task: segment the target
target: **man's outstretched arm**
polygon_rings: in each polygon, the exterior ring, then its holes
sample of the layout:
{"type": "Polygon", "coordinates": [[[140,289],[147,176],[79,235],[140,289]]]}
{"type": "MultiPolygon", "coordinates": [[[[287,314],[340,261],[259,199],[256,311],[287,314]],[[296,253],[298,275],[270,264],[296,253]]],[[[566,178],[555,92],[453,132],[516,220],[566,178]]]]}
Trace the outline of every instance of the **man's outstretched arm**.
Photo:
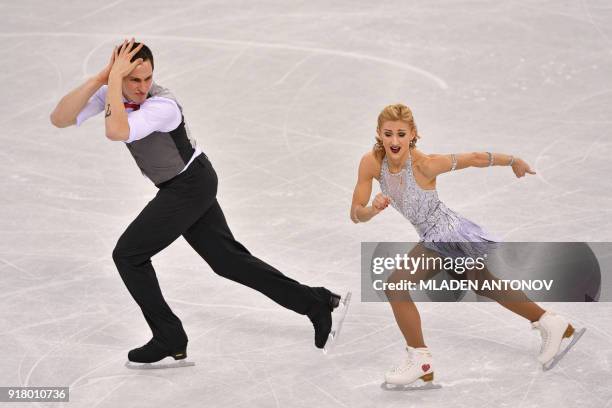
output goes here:
{"type": "Polygon", "coordinates": [[[108,64],[100,73],[88,79],[82,84],[63,97],[59,102],[53,111],[50,116],[51,123],[58,128],[64,128],[76,124],[76,119],[78,115],[85,106],[89,100],[99,88],[107,83],[109,74],[114,61],[115,49],[108,64]]]}

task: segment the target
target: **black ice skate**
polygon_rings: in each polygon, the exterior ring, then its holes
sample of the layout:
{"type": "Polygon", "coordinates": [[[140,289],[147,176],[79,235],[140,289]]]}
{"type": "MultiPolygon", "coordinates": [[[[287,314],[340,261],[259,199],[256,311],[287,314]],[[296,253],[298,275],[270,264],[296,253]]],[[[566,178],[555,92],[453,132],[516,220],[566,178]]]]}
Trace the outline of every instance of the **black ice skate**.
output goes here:
{"type": "Polygon", "coordinates": [[[141,347],[131,350],[128,354],[128,361],[125,366],[131,369],[155,369],[176,368],[194,366],[195,362],[186,361],[186,347],[176,351],[171,351],[160,342],[152,338],[148,343],[141,347]],[[178,362],[159,362],[167,357],[171,357],[178,362]]]}
{"type": "Polygon", "coordinates": [[[349,292],[343,297],[324,289],[327,293],[328,298],[328,302],[323,303],[312,312],[308,316],[312,323],[315,330],[315,346],[327,354],[338,339],[343,322],[346,316],[351,297],[351,292],[349,292]]]}

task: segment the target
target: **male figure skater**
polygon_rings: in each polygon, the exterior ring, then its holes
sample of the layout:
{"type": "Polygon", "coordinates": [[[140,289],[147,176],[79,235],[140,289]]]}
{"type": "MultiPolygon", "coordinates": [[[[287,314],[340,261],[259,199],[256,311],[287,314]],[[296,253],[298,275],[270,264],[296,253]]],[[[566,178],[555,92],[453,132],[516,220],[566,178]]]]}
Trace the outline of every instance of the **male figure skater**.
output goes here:
{"type": "Polygon", "coordinates": [[[314,327],[316,348],[324,348],[329,337],[333,340],[331,312],[342,303],[346,306],[339,296],[322,287],[309,287],[292,279],[250,254],[246,248],[233,238],[216,197],[218,179],[211,163],[187,132],[181,107],[171,93],[153,82],[154,61],[150,48],[132,39],[115,48],[108,64],[102,71],[63,97],[51,115],[51,122],[60,129],[74,124],[78,126],[90,117],[104,111],[106,138],[125,143],[140,169],[159,189],[156,195],[128,227],[118,241],[112,255],[121,277],[130,293],[139,306],[153,333],[152,339],[144,346],[131,350],[128,354],[129,361],[135,363],[155,363],[169,356],[177,360],[185,360],[188,339],[181,322],[164,300],[150,259],[182,235],[217,274],[257,290],[281,305],[300,314],[308,316],[314,327]]]}

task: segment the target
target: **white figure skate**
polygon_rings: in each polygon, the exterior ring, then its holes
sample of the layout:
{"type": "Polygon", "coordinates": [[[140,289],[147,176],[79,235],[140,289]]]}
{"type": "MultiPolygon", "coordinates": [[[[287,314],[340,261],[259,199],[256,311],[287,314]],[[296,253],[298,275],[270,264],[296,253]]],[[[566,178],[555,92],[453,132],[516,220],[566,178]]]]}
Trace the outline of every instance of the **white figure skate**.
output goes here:
{"type": "Polygon", "coordinates": [[[338,300],[338,304],[334,306],[334,309],[332,313],[332,327],[327,340],[323,349],[323,354],[328,354],[337,342],[344,321],[350,304],[351,298],[351,292],[349,291],[345,296],[338,300]]]}
{"type": "Polygon", "coordinates": [[[542,343],[538,360],[542,365],[544,371],[548,371],[554,367],[576,343],[582,336],[587,328],[583,328],[577,331],[568,321],[567,319],[547,310],[538,321],[532,323],[532,328],[539,330],[542,338],[542,343]]]}
{"type": "Polygon", "coordinates": [[[417,348],[407,347],[406,350],[408,354],[403,364],[388,371],[385,375],[385,382],[381,384],[381,388],[387,391],[406,391],[419,390],[440,389],[441,386],[433,383],[434,373],[431,355],[428,348],[417,348]]]}

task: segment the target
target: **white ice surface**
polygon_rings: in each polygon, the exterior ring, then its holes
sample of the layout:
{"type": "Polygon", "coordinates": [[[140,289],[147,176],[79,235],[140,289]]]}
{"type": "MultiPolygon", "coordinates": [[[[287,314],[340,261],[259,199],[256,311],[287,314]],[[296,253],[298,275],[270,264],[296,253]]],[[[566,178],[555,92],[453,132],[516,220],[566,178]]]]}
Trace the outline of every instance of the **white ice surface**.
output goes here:
{"type": "Polygon", "coordinates": [[[462,171],[440,177],[437,188],[446,204],[508,240],[557,241],[612,241],[612,134],[612,7],[607,1],[539,2],[432,1],[337,2],[238,1],[55,1],[0,2],[0,86],[3,102],[0,109],[0,386],[71,386],[70,404],[30,404],[42,407],[438,407],[519,407],[612,406],[612,303],[548,305],[589,330],[555,370],[542,374],[535,359],[539,343],[526,322],[494,304],[421,304],[425,337],[433,352],[442,390],[418,394],[386,393],[379,388],[384,372],[401,358],[403,340],[387,304],[359,303],[359,242],[416,240],[414,228],[390,209],[368,224],[352,225],[348,213],[359,158],[373,145],[377,114],[384,105],[400,101],[412,106],[422,138],[418,146],[425,152],[497,151],[518,154],[534,166],[538,175],[517,180],[507,168],[462,171]],[[235,235],[255,254],[302,282],[355,293],[335,354],[326,357],[313,348],[312,329],[307,319],[278,307],[258,293],[217,277],[181,238],[153,260],[169,303],[182,319],[190,337],[189,354],[198,366],[178,370],[137,372],[124,369],[126,351],[149,340],[148,328],[117,274],[110,254],[119,235],[156,191],[153,185],[141,176],[124,145],[104,139],[102,118],[94,118],[79,128],[55,129],[47,117],[61,96],[104,66],[114,44],[133,34],[155,52],[155,81],[172,89],[184,107],[186,120],[220,175],[219,198],[235,235]]]}

